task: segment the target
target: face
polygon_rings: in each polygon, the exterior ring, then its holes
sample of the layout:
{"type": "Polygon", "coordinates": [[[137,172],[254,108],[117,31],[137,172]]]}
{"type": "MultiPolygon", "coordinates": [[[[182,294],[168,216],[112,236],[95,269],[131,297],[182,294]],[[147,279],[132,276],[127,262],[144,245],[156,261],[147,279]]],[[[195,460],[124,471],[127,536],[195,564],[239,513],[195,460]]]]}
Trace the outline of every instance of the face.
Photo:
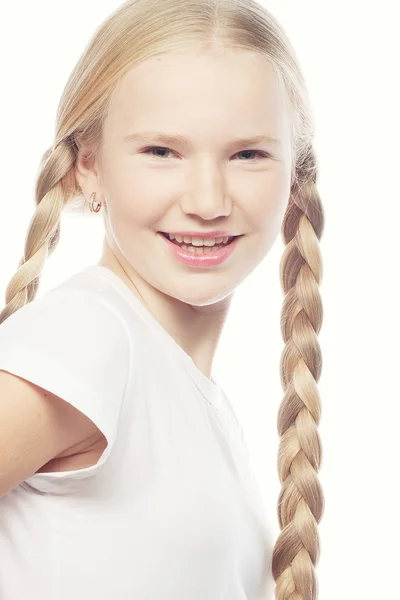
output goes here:
{"type": "Polygon", "coordinates": [[[291,164],[290,126],[282,89],[272,67],[250,52],[226,50],[207,54],[194,49],[166,54],[142,62],[126,74],[115,95],[104,125],[102,146],[90,175],[87,198],[93,190],[108,208],[105,219],[107,242],[127,268],[131,279],[140,286],[148,286],[182,302],[199,307],[214,304],[227,298],[264,258],[278,235],[289,197],[291,164]],[[218,265],[210,266],[187,264],[178,260],[161,232],[193,231],[208,232],[216,230],[240,235],[227,259],[218,265]],[[144,132],[181,136],[188,139],[187,145],[180,141],[160,140],[152,133],[144,139],[126,138],[144,132]],[[268,141],[240,143],[237,139],[257,137],[262,135],[278,139],[279,144],[268,141]]]}

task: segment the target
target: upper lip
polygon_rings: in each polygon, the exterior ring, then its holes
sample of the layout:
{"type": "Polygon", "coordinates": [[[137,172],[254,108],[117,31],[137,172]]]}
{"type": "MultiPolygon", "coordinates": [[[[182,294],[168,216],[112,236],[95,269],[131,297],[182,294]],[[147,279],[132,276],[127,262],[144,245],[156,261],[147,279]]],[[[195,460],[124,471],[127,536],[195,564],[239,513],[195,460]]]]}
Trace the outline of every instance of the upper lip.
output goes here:
{"type": "Polygon", "coordinates": [[[169,233],[175,236],[186,236],[193,237],[208,238],[231,237],[236,237],[236,235],[230,232],[224,231],[220,231],[202,232],[191,231],[167,232],[160,232],[163,233],[169,233]]]}

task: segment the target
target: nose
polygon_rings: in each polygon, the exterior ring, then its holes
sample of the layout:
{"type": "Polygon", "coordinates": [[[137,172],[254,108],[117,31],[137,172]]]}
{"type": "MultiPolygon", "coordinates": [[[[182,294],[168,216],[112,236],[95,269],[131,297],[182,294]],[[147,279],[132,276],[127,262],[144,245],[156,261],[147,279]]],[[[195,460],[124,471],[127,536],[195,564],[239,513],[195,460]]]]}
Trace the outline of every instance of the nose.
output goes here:
{"type": "Polygon", "coordinates": [[[194,177],[188,185],[189,191],[183,195],[180,202],[182,211],[187,214],[200,217],[205,220],[210,220],[228,216],[231,212],[232,206],[232,202],[230,196],[227,191],[224,178],[219,169],[204,169],[194,177]]]}

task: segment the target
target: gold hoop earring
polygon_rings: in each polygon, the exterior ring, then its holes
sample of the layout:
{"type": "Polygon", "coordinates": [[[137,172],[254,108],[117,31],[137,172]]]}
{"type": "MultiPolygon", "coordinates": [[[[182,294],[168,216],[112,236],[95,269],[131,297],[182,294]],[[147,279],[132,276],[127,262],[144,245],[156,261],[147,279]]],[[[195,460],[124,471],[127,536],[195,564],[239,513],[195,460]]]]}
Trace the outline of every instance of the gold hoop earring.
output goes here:
{"type": "Polygon", "coordinates": [[[100,202],[96,201],[96,206],[93,204],[95,200],[96,196],[96,192],[93,192],[90,199],[89,206],[91,211],[96,213],[100,211],[102,204],[102,202],[100,202]]]}

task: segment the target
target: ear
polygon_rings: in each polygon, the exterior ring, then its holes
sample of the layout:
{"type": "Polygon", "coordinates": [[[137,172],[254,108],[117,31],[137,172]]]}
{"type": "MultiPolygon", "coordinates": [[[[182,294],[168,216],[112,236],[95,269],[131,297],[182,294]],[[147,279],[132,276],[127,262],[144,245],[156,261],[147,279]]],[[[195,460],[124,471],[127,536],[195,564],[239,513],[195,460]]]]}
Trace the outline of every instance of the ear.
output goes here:
{"type": "Polygon", "coordinates": [[[102,192],[101,179],[95,155],[90,155],[89,149],[81,147],[79,150],[75,166],[75,174],[76,180],[82,191],[85,198],[89,198],[93,192],[97,192],[97,198],[102,192]]]}

